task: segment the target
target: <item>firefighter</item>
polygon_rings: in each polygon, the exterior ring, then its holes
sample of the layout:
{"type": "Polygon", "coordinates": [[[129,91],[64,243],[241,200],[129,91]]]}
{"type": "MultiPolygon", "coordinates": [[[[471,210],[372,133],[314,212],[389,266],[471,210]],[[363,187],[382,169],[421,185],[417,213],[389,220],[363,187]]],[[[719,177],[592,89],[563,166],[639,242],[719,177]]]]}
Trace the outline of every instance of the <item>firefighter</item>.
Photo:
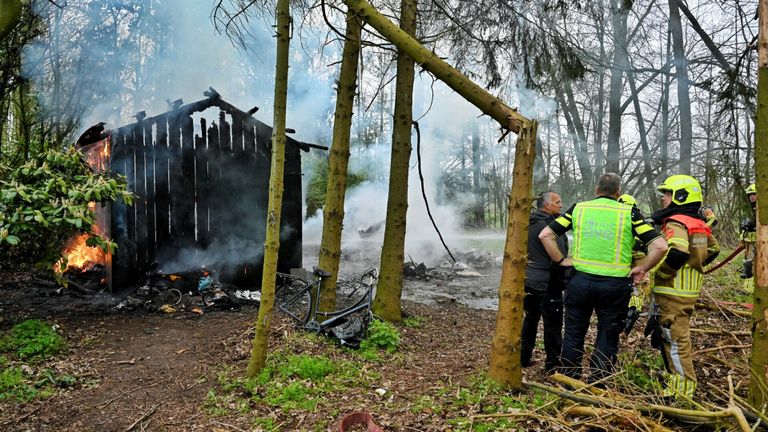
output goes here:
{"type": "Polygon", "coordinates": [[[540,232],[539,238],[552,261],[558,265],[575,267],[574,275],[567,284],[565,300],[566,313],[561,360],[563,373],[577,379],[581,377],[585,338],[593,313],[597,314],[597,333],[595,344],[590,360],[590,382],[599,381],[612,373],[617,356],[620,334],[624,329],[633,280],[639,281],[666,253],[666,243],[645,221],[638,210],[617,201],[621,194],[620,177],[614,173],[602,174],[598,180],[595,199],[576,204],[540,232]],[[631,254],[636,236],[649,245],[648,257],[643,264],[633,268],[631,254]],[[564,256],[556,244],[556,238],[573,229],[573,259],[564,256]]]}
{"type": "Polygon", "coordinates": [[[745,191],[752,210],[752,217],[743,220],[740,227],[740,239],[744,248],[744,255],[745,259],[743,265],[742,272],[740,276],[744,280],[744,290],[750,293],[754,292],[753,264],[756,257],[756,250],[755,246],[756,240],[756,214],[757,195],[756,186],[753,182],[745,191]]]}
{"type": "Polygon", "coordinates": [[[670,247],[665,257],[654,270],[652,285],[653,302],[647,332],[652,334],[651,342],[654,347],[660,349],[666,369],[663,397],[691,397],[695,390],[697,382],[693,364],[690,331],[690,319],[702,285],[703,267],[717,256],[719,248],[704,217],[699,214],[702,201],[701,187],[698,181],[687,175],[673,175],[665,180],[657,189],[662,195],[662,208],[651,215],[654,222],[662,226],[662,234],[670,247]]]}
{"type": "MultiPolygon", "coordinates": [[[[633,284],[632,294],[629,301],[628,308],[627,317],[625,322],[624,333],[629,334],[639,317],[649,293],[649,278],[647,275],[640,281],[633,284]]],[[[635,245],[632,251],[632,266],[635,267],[646,257],[647,251],[647,247],[639,238],[635,237],[635,245]]],[[[636,200],[632,195],[624,194],[617,198],[619,202],[630,206],[637,210],[636,200]]]]}

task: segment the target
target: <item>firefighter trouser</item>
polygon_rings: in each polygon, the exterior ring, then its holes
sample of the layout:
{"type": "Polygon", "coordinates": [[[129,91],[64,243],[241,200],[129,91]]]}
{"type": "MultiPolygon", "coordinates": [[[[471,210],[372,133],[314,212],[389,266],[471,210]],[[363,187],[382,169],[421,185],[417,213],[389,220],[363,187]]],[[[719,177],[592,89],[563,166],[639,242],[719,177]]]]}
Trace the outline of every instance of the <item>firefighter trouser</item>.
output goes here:
{"type": "Polygon", "coordinates": [[[678,397],[682,395],[692,398],[697,382],[693,365],[692,348],[690,333],[690,318],[693,313],[696,297],[684,297],[661,294],[655,294],[655,301],[659,308],[659,322],[661,333],[662,345],[661,349],[668,372],[666,379],[666,387],[663,392],[663,396],[673,396],[678,397]]]}

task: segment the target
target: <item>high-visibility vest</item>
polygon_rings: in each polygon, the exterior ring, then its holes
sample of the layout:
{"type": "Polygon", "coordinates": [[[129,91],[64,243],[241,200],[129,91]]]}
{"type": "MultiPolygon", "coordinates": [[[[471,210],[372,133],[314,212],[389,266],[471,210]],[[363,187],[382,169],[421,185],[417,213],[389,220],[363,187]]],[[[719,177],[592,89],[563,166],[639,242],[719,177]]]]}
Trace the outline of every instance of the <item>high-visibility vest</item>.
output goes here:
{"type": "Polygon", "coordinates": [[[572,217],[574,241],[573,256],[573,264],[576,270],[591,274],[615,277],[627,277],[630,271],[634,241],[632,229],[632,207],[607,198],[598,198],[593,200],[579,203],[574,208],[572,217]]]}
{"type": "MultiPolygon", "coordinates": [[[[691,255],[686,263],[682,268],[678,269],[674,278],[661,280],[657,277],[654,278],[652,291],[656,294],[663,294],[682,297],[698,297],[700,292],[703,281],[703,273],[696,267],[703,267],[703,263],[697,261],[696,255],[691,255]]],[[[671,237],[666,240],[672,246],[676,243],[684,244],[688,248],[691,242],[697,241],[695,238],[704,243],[711,234],[711,228],[703,221],[699,219],[684,215],[673,215],[664,221],[665,228],[667,221],[672,220],[683,224],[687,231],[688,236],[684,238],[671,237]]]]}

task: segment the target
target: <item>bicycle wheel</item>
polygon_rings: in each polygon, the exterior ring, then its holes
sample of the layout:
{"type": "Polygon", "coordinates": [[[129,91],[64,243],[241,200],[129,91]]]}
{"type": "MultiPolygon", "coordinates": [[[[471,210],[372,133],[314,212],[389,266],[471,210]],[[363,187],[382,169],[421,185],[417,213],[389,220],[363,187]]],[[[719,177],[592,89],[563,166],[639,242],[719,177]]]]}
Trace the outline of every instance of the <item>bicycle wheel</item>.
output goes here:
{"type": "Polygon", "coordinates": [[[311,299],[310,290],[307,282],[298,277],[286,274],[278,274],[275,304],[279,310],[287,315],[295,321],[302,327],[308,322],[311,308],[311,299]]]}

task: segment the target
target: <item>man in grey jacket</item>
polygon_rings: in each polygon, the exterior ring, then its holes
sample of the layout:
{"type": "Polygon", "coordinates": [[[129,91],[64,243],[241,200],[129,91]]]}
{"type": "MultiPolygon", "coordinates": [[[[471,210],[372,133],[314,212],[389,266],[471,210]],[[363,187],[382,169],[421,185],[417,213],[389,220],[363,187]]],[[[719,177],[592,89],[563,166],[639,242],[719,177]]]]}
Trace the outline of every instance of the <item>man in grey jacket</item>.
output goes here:
{"type": "MultiPolygon", "coordinates": [[[[546,373],[553,372],[559,364],[559,359],[562,343],[563,307],[562,295],[565,284],[565,268],[552,261],[539,239],[539,233],[559,216],[563,206],[559,195],[551,190],[537,195],[536,208],[530,215],[528,234],[528,258],[526,270],[524,309],[525,314],[522,327],[521,344],[521,363],[523,367],[530,367],[540,318],[543,319],[544,331],[545,367],[546,373]]],[[[568,243],[567,236],[560,236],[557,240],[558,246],[564,257],[568,255],[568,243]]]]}

